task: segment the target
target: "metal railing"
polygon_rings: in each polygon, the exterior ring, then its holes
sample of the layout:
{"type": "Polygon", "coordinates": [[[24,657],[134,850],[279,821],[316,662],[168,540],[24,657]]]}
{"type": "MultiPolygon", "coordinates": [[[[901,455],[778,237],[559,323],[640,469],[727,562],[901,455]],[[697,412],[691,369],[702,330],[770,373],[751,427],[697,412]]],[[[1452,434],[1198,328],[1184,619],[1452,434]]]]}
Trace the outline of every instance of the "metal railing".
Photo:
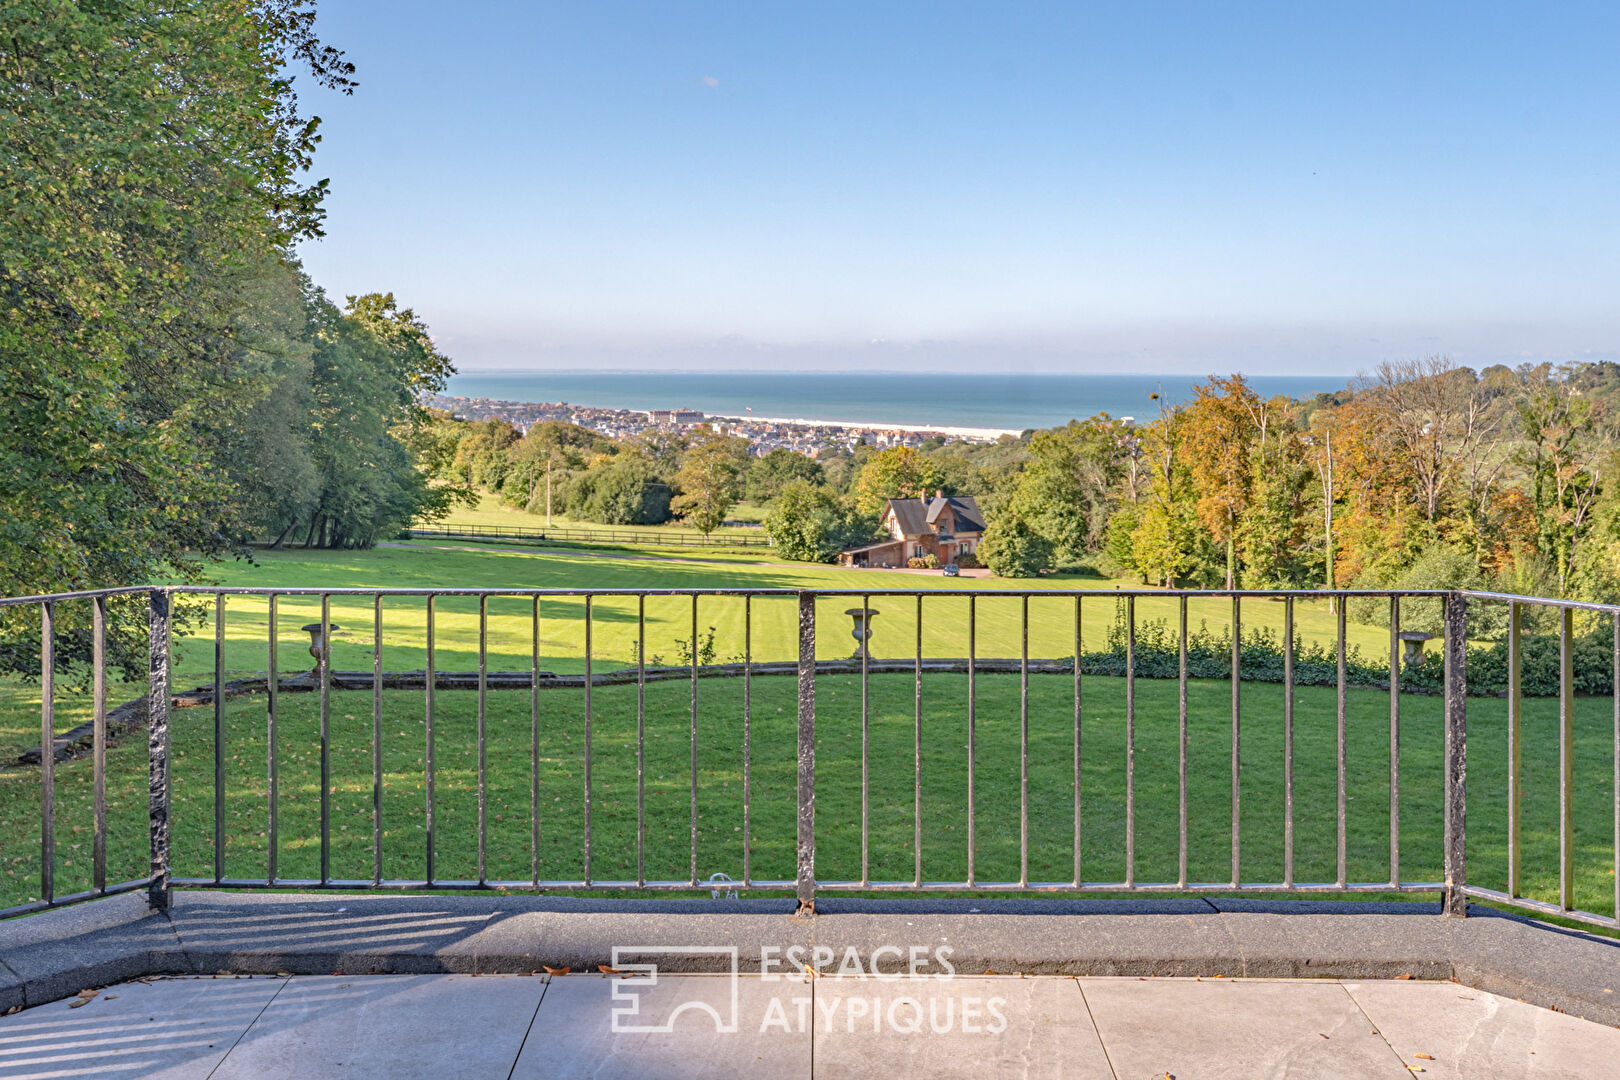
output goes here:
{"type": "MultiPolygon", "coordinates": [[[[4,916],[145,888],[157,908],[170,903],[171,889],[188,887],[451,890],[451,889],[601,890],[647,892],[706,888],[707,875],[699,871],[699,795],[720,799],[713,781],[700,782],[699,679],[726,676],[741,680],[740,792],[726,782],[723,806],[740,800],[741,890],[792,891],[806,912],[825,893],[1236,893],[1438,894],[1445,914],[1464,915],[1469,897],[1610,928],[1620,927],[1620,607],[1478,592],[575,589],[575,590],[176,587],[92,591],[0,600],[0,613],[15,627],[33,609],[39,615],[40,725],[39,897],[0,910],[4,916]],[[146,873],[131,880],[108,882],[108,605],[145,606],[148,682],[146,695],[146,873]],[[1469,609],[1506,615],[1506,878],[1499,890],[1468,880],[1469,609]],[[1204,723],[1188,687],[1208,685],[1189,673],[1190,644],[1207,651],[1209,639],[1190,632],[1189,605],[1230,604],[1230,874],[1203,878],[1189,872],[1190,855],[1207,862],[1190,829],[1189,722],[1204,723]],[[1360,880],[1350,872],[1349,695],[1366,693],[1368,667],[1357,658],[1358,684],[1350,679],[1352,650],[1347,648],[1349,605],[1388,604],[1387,873],[1360,880]],[[176,781],[173,736],[176,608],[181,618],[212,623],[212,875],[175,874],[175,839],[171,832],[176,781]],[[91,640],[92,887],[64,896],[57,893],[57,662],[63,611],[71,611],[91,640]],[[687,785],[686,876],[657,879],[648,875],[649,851],[671,851],[649,834],[647,685],[676,671],[649,656],[648,601],[681,605],[680,621],[660,620],[691,636],[680,640],[679,675],[690,682],[684,730],[666,723],[653,737],[685,735],[687,785]],[[1525,896],[1524,836],[1525,623],[1530,616],[1557,621],[1557,902],[1525,896]],[[1331,630],[1313,654],[1332,674],[1333,880],[1301,880],[1296,878],[1299,688],[1297,607],[1331,603],[1331,630]],[[1173,880],[1141,880],[1139,749],[1145,725],[1166,725],[1139,707],[1143,665],[1140,606],[1156,604],[1174,615],[1175,874],[1173,880]],[[263,651],[264,873],[229,876],[227,640],[232,617],[252,625],[247,645],[263,651]],[[761,767],[756,679],[794,678],[792,876],[760,877],[755,874],[757,772],[761,767]],[[340,685],[370,685],[370,876],[343,877],[333,873],[334,793],[332,703],[340,685]],[[489,784],[492,686],[528,688],[528,756],[496,758],[496,769],[528,768],[527,876],[509,876],[512,866],[491,866],[489,784]],[[600,802],[599,751],[594,739],[592,694],[634,686],[634,876],[596,873],[593,829],[599,814],[628,814],[628,795],[622,782],[613,791],[614,803],[600,802]],[[387,876],[389,814],[397,813],[397,795],[385,800],[385,691],[420,686],[422,873],[404,878],[387,876]],[[316,694],[319,756],[318,833],[296,839],[318,849],[319,876],[285,877],[280,810],[289,796],[281,784],[285,695],[298,691],[316,694]],[[817,820],[818,679],[859,679],[859,826],[852,820],[817,820]],[[884,720],[889,751],[879,750],[880,765],[897,768],[910,783],[908,836],[897,827],[904,811],[891,806],[879,824],[902,848],[910,847],[910,877],[873,874],[873,692],[910,675],[910,745],[884,720]],[[1412,673],[1401,655],[1402,602],[1435,606],[1443,615],[1438,746],[1403,743],[1403,683],[1412,673]],[[1281,873],[1276,877],[1245,876],[1244,736],[1281,737],[1281,873]],[[580,873],[556,878],[543,873],[542,834],[557,813],[542,805],[542,722],[563,724],[570,768],[578,764],[580,825],[569,844],[578,846],[580,873]],[[440,872],[440,814],[445,808],[435,787],[442,754],[476,752],[476,876],[449,878],[440,872]],[[1609,686],[1614,732],[1590,737],[1608,743],[1613,775],[1578,788],[1576,781],[1577,645],[1610,640],[1604,672],[1580,676],[1609,686]],[[848,629],[818,623],[818,602],[860,602],[848,613],[871,611],[873,599],[900,604],[889,620],[911,618],[906,658],[878,660],[862,647],[855,658],[840,658],[835,642],[848,629]],[[1282,708],[1278,733],[1270,722],[1245,721],[1245,691],[1257,686],[1245,668],[1255,639],[1244,636],[1245,603],[1271,616],[1280,605],[1282,708]],[[1409,780],[1403,789],[1402,755],[1439,752],[1439,782],[1418,806],[1439,802],[1438,851],[1426,848],[1417,858],[1439,876],[1410,880],[1402,874],[1402,814],[1416,796],[1409,780]],[[1121,703],[1123,795],[1098,807],[1086,792],[1082,733],[1115,723],[1112,709],[1121,703]],[[1031,832],[1032,731],[1038,736],[1043,769],[1062,746],[1060,791],[1070,792],[1062,840],[1031,832]],[[931,878],[925,860],[925,772],[965,774],[965,784],[931,782],[932,802],[966,818],[961,843],[939,857],[965,871],[931,878]],[[314,669],[290,680],[281,672],[283,607],[318,606],[314,669]],[[1087,877],[1082,824],[1096,816],[1123,819],[1123,874],[1087,877]],[[385,617],[421,614],[423,669],[402,675],[384,672],[385,617]],[[1011,800],[1017,798],[1016,873],[986,873],[980,845],[987,805],[1011,820],[1011,800]],[[347,646],[352,652],[369,646],[370,673],[335,668],[332,605],[370,609],[370,632],[347,646]],[[476,687],[474,745],[444,745],[435,724],[447,685],[476,687]],[[700,636],[699,602],[724,605],[741,630],[741,662],[715,664],[700,636]],[[542,653],[568,651],[552,639],[555,610],[543,631],[541,602],[568,605],[564,628],[578,627],[580,672],[564,677],[542,670],[542,653]],[[924,676],[965,675],[965,717],[926,716],[924,676]],[[1614,914],[1577,907],[1577,872],[1616,876],[1614,914]],[[1085,605],[1116,607],[1112,652],[1088,652],[1083,644],[1085,605]],[[859,845],[859,875],[817,878],[817,843],[859,845]],[[456,612],[454,653],[475,642],[477,672],[458,676],[443,669],[447,603],[476,609],[456,612]],[[1010,734],[1010,694],[989,722],[979,713],[984,678],[1016,677],[1016,739],[1010,734]],[[1577,836],[1576,801],[1598,798],[1614,803],[1609,847],[1587,827],[1577,836]],[[491,602],[507,606],[501,617],[507,656],[526,653],[526,672],[491,672],[491,602]],[[593,626],[621,628],[618,646],[629,644],[634,664],[602,672],[603,656],[593,641],[593,626]],[[1016,788],[1004,759],[1005,784],[981,771],[991,732],[1009,757],[1016,741],[1016,788]],[[1062,640],[1069,655],[1031,659],[1031,603],[1044,605],[1049,617],[1035,625],[1043,646],[1062,640]],[[1122,695],[1101,720],[1083,682],[1117,671],[1122,676],[1101,688],[1122,695]],[[981,656],[980,610],[997,604],[999,656],[981,656]],[[757,647],[762,608],[792,655],[774,659],[757,647]],[[927,655],[925,630],[932,639],[947,629],[966,644],[965,658],[927,655]],[[550,706],[555,686],[581,690],[578,713],[550,706]],[[1031,873],[1063,861],[1059,876],[1031,873]],[[1032,682],[1039,679],[1042,704],[1032,704],[1032,682]],[[946,617],[937,617],[941,605],[952,605],[946,617]]],[[[1010,823],[993,867],[1012,870],[1010,823]]],[[[1044,815],[1053,804],[1050,790],[1039,796],[1044,815]]]]}
{"type": "Polygon", "coordinates": [[[771,546],[769,539],[758,535],[740,535],[731,531],[708,534],[680,532],[673,530],[597,530],[572,527],[540,528],[524,526],[436,524],[409,528],[412,538],[471,538],[521,540],[533,542],[549,541],[594,544],[633,544],[650,546],[719,548],[734,547],[767,548],[771,546]]]}

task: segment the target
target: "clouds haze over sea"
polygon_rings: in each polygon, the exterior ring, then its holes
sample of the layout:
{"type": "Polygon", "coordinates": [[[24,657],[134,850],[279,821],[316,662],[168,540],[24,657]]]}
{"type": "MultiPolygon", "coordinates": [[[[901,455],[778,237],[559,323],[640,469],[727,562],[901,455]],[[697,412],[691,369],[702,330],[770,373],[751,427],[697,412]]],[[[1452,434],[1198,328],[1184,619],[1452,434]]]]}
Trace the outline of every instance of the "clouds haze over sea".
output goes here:
{"type": "Polygon", "coordinates": [[[1466,364],[1620,357],[1619,140],[1612,138],[1620,93],[1610,53],[1620,34],[1620,5],[1190,3],[986,5],[977,3],[692,4],[349,0],[320,7],[320,33],[358,63],[359,90],[349,99],[303,87],[308,108],[325,120],[315,175],[332,178],[326,239],[299,249],[314,279],[335,295],[390,288],[432,326],[441,344],[464,368],[699,368],[1350,373],[1393,359],[1444,354],[1466,364]]]}

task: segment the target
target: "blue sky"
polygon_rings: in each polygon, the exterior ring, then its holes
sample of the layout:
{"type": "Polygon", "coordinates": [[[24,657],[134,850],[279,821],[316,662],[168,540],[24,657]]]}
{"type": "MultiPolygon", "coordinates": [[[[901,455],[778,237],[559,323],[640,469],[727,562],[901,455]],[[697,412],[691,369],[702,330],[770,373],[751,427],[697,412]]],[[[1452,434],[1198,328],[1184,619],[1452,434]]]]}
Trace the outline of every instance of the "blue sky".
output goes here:
{"type": "Polygon", "coordinates": [[[1620,4],[1455,4],[519,3],[323,0],[320,31],[360,68],[353,98],[306,91],[306,108],[325,118],[315,175],[332,178],[327,238],[301,249],[313,277],[334,294],[390,289],[426,319],[462,369],[820,364],[828,367],[1348,374],[1386,359],[1442,353],[1475,365],[1531,359],[1620,358],[1620,65],[1620,4]]]}

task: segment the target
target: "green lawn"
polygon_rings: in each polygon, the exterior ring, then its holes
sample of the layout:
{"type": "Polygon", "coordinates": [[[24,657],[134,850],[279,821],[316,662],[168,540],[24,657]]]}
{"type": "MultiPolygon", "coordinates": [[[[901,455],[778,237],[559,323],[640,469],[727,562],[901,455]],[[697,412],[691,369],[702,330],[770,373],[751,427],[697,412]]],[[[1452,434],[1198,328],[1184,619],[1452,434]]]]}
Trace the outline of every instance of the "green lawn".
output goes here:
{"type": "MultiPolygon", "coordinates": [[[[1115,582],[1063,576],[1016,583],[770,563],[766,558],[595,557],[580,550],[531,553],[449,546],[353,552],[270,552],[216,569],[221,584],[269,587],[758,588],[1095,590],[1081,603],[1086,647],[1099,647],[1116,615],[1115,582]]],[[[952,881],[965,875],[966,676],[928,675],[924,687],[924,877],[952,881]]],[[[1031,880],[1066,880],[1072,872],[1072,678],[1031,678],[1031,880]]],[[[858,680],[824,676],[819,695],[818,874],[826,879],[859,877],[858,680]]],[[[911,877],[911,679],[873,677],[870,868],[874,879],[911,877]]],[[[741,873],[741,683],[700,681],[700,873],[741,873]]],[[[979,681],[978,874],[981,880],[1017,878],[1017,678],[982,674],[979,681]]],[[[1087,881],[1124,877],[1123,681],[1086,679],[1083,863],[1087,881]]],[[[685,877],[688,871],[687,685],[656,682],[648,687],[648,877],[685,877]]],[[[793,679],[755,680],[754,876],[793,876],[793,679]]],[[[634,877],[633,687],[594,691],[594,877],[634,877]]],[[[1607,700],[1577,703],[1577,905],[1600,913],[1613,909],[1612,722],[1607,700]]],[[[1229,685],[1220,682],[1192,686],[1191,878],[1220,881],[1229,876],[1229,685]]],[[[580,866],[582,694],[558,690],[541,696],[542,878],[577,878],[580,866]]],[[[1139,680],[1137,880],[1175,878],[1174,682],[1139,680]]],[[[528,693],[494,692],[489,700],[489,876],[528,877],[528,693]]],[[[1244,879],[1281,877],[1281,686],[1244,684],[1244,879]]],[[[1349,877],[1368,881],[1387,878],[1387,694],[1351,690],[1349,877]]],[[[332,701],[333,876],[370,877],[370,694],[337,692],[332,701]]],[[[1332,881],[1335,868],[1332,690],[1298,690],[1297,880],[1332,881]]],[[[385,876],[422,876],[422,694],[385,694],[385,876]]],[[[440,691],[437,724],[439,877],[474,876],[475,694],[440,691]]],[[[1403,697],[1403,879],[1439,876],[1439,699],[1403,697]]],[[[263,699],[247,697],[228,706],[228,876],[263,876],[266,839],[263,699]]],[[[281,875],[315,876],[318,775],[315,697],[285,695],[279,744],[282,774],[281,875]]],[[[1470,700],[1470,880],[1496,888],[1505,882],[1503,701],[1470,700]]],[[[1555,900],[1557,761],[1554,702],[1525,703],[1525,876],[1533,896],[1555,900]]],[[[174,726],[177,873],[211,874],[212,709],[177,710],[174,726]]],[[[0,768],[0,904],[25,900],[38,889],[38,769],[0,768]]],[[[135,736],[110,752],[111,877],[144,872],[145,740],[135,736]]],[[[88,882],[90,761],[84,757],[58,767],[58,876],[64,893],[88,882]]],[[[584,667],[583,599],[544,599],[538,644],[543,670],[575,673],[584,667]]],[[[591,611],[594,670],[634,666],[638,605],[634,598],[597,597],[591,611]]],[[[489,667],[526,671],[532,644],[532,601],[503,597],[489,601],[489,667]]],[[[437,601],[436,650],[440,670],[473,670],[477,663],[477,601],[449,597],[437,601]]],[[[228,675],[265,670],[265,602],[232,598],[226,617],[228,675]]],[[[385,601],[383,666],[391,671],[424,666],[424,600],[385,601]]],[[[753,657],[762,662],[796,656],[795,600],[761,597],[751,603],[753,657]]],[[[1037,595],[1029,601],[1031,657],[1068,657],[1074,650],[1074,599],[1037,595]]],[[[674,663],[691,628],[691,599],[655,596],[645,601],[647,654],[674,663]]],[[[967,655],[966,597],[926,598],[922,649],[929,658],[967,655]]],[[[977,603],[979,657],[1017,657],[1022,599],[981,595],[977,603]]],[[[12,683],[0,689],[0,748],[8,757],[39,740],[38,688],[12,683]]],[[[373,606],[334,597],[336,668],[370,668],[373,606]]],[[[916,652],[916,599],[874,596],[876,655],[907,658],[916,652]]],[[[310,666],[302,624],[317,619],[318,600],[291,597],[280,602],[279,653],[284,674],[310,666]]],[[[699,632],[714,626],[717,661],[742,653],[743,599],[700,598],[699,632]]],[[[176,641],[175,689],[212,681],[212,626],[206,611],[193,636],[176,641]]],[[[849,655],[849,597],[819,603],[818,657],[849,655]]],[[[1324,604],[1299,602],[1296,621],[1306,640],[1330,640],[1336,623],[1324,604]]],[[[1384,654],[1386,630],[1351,623],[1347,638],[1370,658],[1384,654]]],[[[1281,627],[1281,601],[1245,601],[1244,625],[1281,627]]],[[[1230,601],[1194,598],[1191,621],[1226,626],[1230,601]]],[[[58,691],[59,730],[86,717],[84,695],[58,691]]],[[[1141,599],[1138,620],[1175,618],[1174,600],[1141,599]]],[[[141,694],[143,685],[113,684],[112,704],[141,694]]]]}
{"type": "MultiPolygon", "coordinates": [[[[444,524],[473,526],[492,525],[542,530],[548,527],[544,512],[532,513],[505,505],[499,497],[481,492],[477,505],[458,507],[442,520],[444,524]]],[[[698,535],[698,531],[676,520],[660,526],[616,526],[587,521],[577,521],[561,512],[553,512],[550,527],[585,529],[600,533],[645,534],[652,531],[698,535]]],[[[728,516],[728,520],[743,521],[758,521],[763,519],[763,508],[739,503],[728,516]]],[[[715,535],[736,534],[758,537],[764,535],[759,529],[731,526],[717,529],[715,535]]]]}
{"type": "MultiPolygon", "coordinates": [[[[634,552],[519,551],[448,544],[355,551],[260,551],[253,562],[227,562],[214,569],[222,585],[265,587],[643,588],[900,589],[1095,591],[1082,601],[1082,635],[1087,648],[1100,648],[1123,602],[1108,594],[1122,582],[1063,574],[1017,582],[770,562],[769,558],[701,553],[673,557],[634,552]]],[[[543,600],[540,637],[541,669],[576,673],[584,667],[583,598],[543,600]]],[[[488,646],[491,669],[526,670],[530,664],[533,606],[526,598],[497,598],[489,601],[488,646]]],[[[592,655],[598,669],[633,666],[638,630],[635,599],[603,597],[593,600],[592,655]]],[[[267,604],[261,597],[230,598],[226,615],[228,676],[266,670],[267,604]]],[[[441,670],[474,670],[477,664],[478,601],[447,596],[436,601],[436,661],[441,670]]],[[[384,667],[390,671],[425,667],[425,600],[413,596],[384,603],[384,667]]],[[[797,655],[796,600],[762,597],[751,604],[753,656],[761,660],[793,660],[797,655]]],[[[370,669],[374,612],[369,598],[332,599],[335,668],[370,669]]],[[[0,681],[0,761],[39,741],[38,686],[0,681]]],[[[1074,599],[1036,596],[1029,602],[1031,657],[1059,658],[1074,652],[1074,599]]],[[[692,601],[686,597],[654,597],[646,600],[646,654],[674,663],[691,633],[692,601]]],[[[977,646],[980,657],[1019,656],[1021,599],[985,596],[977,602],[977,646]]],[[[925,657],[967,656],[966,598],[940,597],[925,601],[922,644],[925,657]]],[[[916,602],[913,598],[874,596],[874,655],[907,658],[916,652],[916,602]]],[[[743,651],[745,604],[741,598],[707,597],[697,601],[700,637],[712,626],[717,660],[739,657],[743,651]]],[[[278,605],[278,648],[283,672],[309,667],[308,638],[298,627],[319,620],[319,599],[283,598],[278,605]]],[[[177,638],[173,684],[178,689],[212,680],[213,644],[210,603],[199,598],[203,616],[194,635],[177,638]]],[[[832,597],[818,603],[818,657],[847,657],[854,646],[845,609],[859,605],[857,597],[832,597]]],[[[1299,602],[1296,623],[1306,641],[1331,641],[1336,624],[1325,603],[1299,602]]],[[[1218,630],[1230,625],[1230,600],[1196,598],[1189,602],[1190,621],[1218,630]]],[[[1386,655],[1387,630],[1351,623],[1346,640],[1370,659],[1386,655]]],[[[1243,605],[1244,626],[1282,627],[1283,603],[1250,600],[1243,605]]],[[[58,693],[57,731],[68,729],[86,717],[84,697],[67,691],[58,693]]],[[[1138,620],[1176,620],[1178,604],[1169,598],[1137,601],[1138,620]]],[[[113,684],[108,695],[114,703],[139,695],[141,688],[113,684]]],[[[85,617],[86,605],[63,605],[58,618],[85,617]]]]}
{"type": "MultiPolygon", "coordinates": [[[[966,873],[967,681],[964,675],[929,675],[923,685],[923,874],[930,880],[961,880],[966,873]]],[[[873,879],[908,880],[913,873],[913,682],[907,676],[873,676],[870,708],[870,866],[873,879]]],[[[1033,676],[1030,687],[1030,878],[1061,882],[1072,875],[1073,682],[1063,676],[1033,676]]],[[[698,682],[699,874],[742,874],[742,682],[714,678],[698,682]]],[[[855,676],[818,679],[818,877],[829,880],[860,877],[860,682],[855,676]]],[[[980,675],[977,702],[977,872],[981,881],[1017,879],[1020,804],[1017,676],[980,675]]],[[[646,716],[647,877],[683,880],[689,872],[689,683],[649,683],[646,716]]],[[[764,879],[793,877],[795,713],[792,678],[758,678],[753,685],[752,873],[764,879]]],[[[1087,678],[1084,687],[1082,860],[1089,881],[1123,880],[1125,840],[1123,679],[1087,678]]],[[[593,690],[593,876],[600,880],[635,878],[635,686],[593,690]]],[[[540,877],[569,880],[582,876],[583,693],[552,689],[540,695],[540,877]]],[[[1218,882],[1230,876],[1230,693],[1225,682],[1194,682],[1190,689],[1190,878],[1218,882]]],[[[1175,684],[1138,680],[1136,873],[1139,881],[1175,880],[1177,822],[1175,684]]],[[[529,877],[530,721],[528,692],[499,691],[488,696],[488,872],[492,879],[529,877]]],[[[1246,685],[1243,712],[1243,878],[1252,881],[1282,879],[1282,688],[1246,685]]],[[[1351,880],[1378,881],[1388,877],[1388,695],[1352,690],[1348,742],[1348,873],[1351,880]]],[[[1301,688],[1296,709],[1296,880],[1326,882],[1335,876],[1334,694],[1328,689],[1301,688]]],[[[435,714],[438,877],[476,877],[476,693],[440,691],[435,714]]],[[[392,690],[384,694],[384,876],[408,879],[424,875],[423,696],[392,690]]],[[[1582,700],[1577,707],[1577,906],[1601,913],[1613,911],[1611,712],[1607,702],[1582,700]]],[[[371,694],[337,691],[331,701],[332,875],[360,879],[371,876],[371,694]]],[[[319,737],[317,695],[282,694],[278,733],[281,876],[318,877],[319,737]]],[[[1402,700],[1402,878],[1435,881],[1440,875],[1440,701],[1416,696],[1402,700]]],[[[263,877],[267,858],[265,700],[236,699],[227,708],[227,876],[263,877]]],[[[1506,876],[1504,702],[1470,702],[1470,882],[1500,887],[1506,876]]],[[[213,710],[177,710],[173,723],[175,873],[212,875],[213,710]]],[[[1524,870],[1529,895],[1556,901],[1556,711],[1551,701],[1530,701],[1525,716],[1524,870]]],[[[14,770],[0,776],[0,905],[37,895],[37,772],[14,770]]],[[[146,854],[144,741],[135,737],[109,754],[112,879],[139,876],[146,854]]],[[[90,762],[82,758],[58,767],[58,889],[86,886],[90,868],[90,762]]]]}

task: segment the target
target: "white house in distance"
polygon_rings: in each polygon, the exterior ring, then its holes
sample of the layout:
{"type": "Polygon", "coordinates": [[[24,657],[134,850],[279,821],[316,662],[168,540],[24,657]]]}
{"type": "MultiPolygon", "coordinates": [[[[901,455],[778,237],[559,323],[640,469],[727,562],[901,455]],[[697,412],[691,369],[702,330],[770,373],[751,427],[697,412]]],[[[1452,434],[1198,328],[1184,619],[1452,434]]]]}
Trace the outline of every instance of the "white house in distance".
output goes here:
{"type": "Polygon", "coordinates": [[[945,496],[941,490],[931,498],[890,499],[886,504],[881,521],[891,539],[840,552],[840,565],[856,567],[905,567],[908,559],[936,555],[941,565],[955,563],[961,555],[974,553],[982,539],[985,523],[975,498],[970,496],[945,496]]]}

